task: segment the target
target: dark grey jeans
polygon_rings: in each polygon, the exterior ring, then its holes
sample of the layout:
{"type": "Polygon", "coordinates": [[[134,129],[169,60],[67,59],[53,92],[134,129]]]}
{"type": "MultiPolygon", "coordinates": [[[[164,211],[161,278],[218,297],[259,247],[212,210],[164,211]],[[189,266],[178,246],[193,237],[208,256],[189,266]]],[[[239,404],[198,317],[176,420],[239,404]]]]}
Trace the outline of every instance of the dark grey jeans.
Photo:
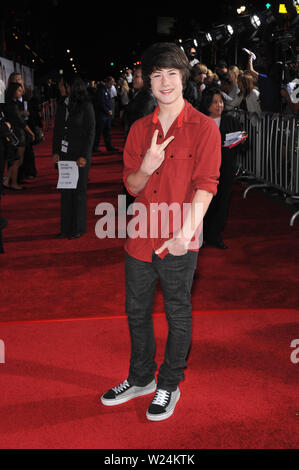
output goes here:
{"type": "Polygon", "coordinates": [[[131,340],[131,355],[128,382],[133,385],[144,386],[153,380],[157,366],[154,359],[156,351],[152,317],[152,308],[158,279],[160,281],[163,294],[165,311],[168,324],[168,335],[164,357],[164,361],[159,370],[158,377],[158,387],[170,391],[174,391],[179,383],[184,377],[184,371],[191,340],[192,316],[191,291],[198,253],[189,250],[186,255],[180,256],[167,255],[163,260],[153,252],[152,262],[146,262],[135,259],[126,253],[126,310],[128,318],[131,340]]]}

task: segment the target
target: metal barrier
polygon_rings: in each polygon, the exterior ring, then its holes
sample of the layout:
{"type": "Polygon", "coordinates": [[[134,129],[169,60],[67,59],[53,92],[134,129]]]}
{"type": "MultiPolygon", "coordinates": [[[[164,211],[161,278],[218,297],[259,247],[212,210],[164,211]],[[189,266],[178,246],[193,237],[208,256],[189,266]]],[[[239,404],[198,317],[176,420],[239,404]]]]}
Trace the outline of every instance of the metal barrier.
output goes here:
{"type": "Polygon", "coordinates": [[[44,134],[46,132],[52,127],[56,111],[56,100],[52,99],[41,104],[41,109],[43,125],[43,130],[44,134]]]}
{"type": "MultiPolygon", "coordinates": [[[[248,140],[245,146],[237,152],[238,164],[243,173],[242,177],[254,180],[254,184],[249,185],[244,193],[244,199],[252,188],[271,187],[276,189],[292,199],[299,200],[299,119],[292,115],[263,113],[260,115],[247,113],[241,110],[237,110],[235,115],[239,120],[242,125],[242,129],[248,133],[248,140]]],[[[295,219],[299,214],[299,210],[291,216],[290,225],[293,226],[295,219]]]]}

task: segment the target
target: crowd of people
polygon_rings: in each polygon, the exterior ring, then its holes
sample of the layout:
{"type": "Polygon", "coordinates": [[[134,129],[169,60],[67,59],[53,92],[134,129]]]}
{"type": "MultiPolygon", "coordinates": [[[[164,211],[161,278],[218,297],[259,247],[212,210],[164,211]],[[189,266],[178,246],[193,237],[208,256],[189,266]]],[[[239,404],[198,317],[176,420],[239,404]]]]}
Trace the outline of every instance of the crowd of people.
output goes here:
{"type": "MultiPolygon", "coordinates": [[[[24,82],[20,73],[12,73],[8,79],[7,86],[5,92],[5,103],[1,104],[0,111],[0,201],[3,190],[16,191],[24,190],[23,182],[36,178],[37,172],[35,163],[34,144],[39,143],[43,138],[43,125],[39,99],[35,92],[25,88],[24,82]]],[[[8,221],[0,215],[0,252],[3,253],[2,236],[2,229],[7,226],[8,221]]]]}
{"type": "Polygon", "coordinates": [[[5,95],[5,103],[1,105],[1,111],[2,121],[7,128],[12,132],[15,137],[14,141],[5,135],[4,142],[2,138],[1,165],[1,183],[3,188],[14,190],[23,190],[22,181],[26,179],[36,178],[36,169],[34,156],[33,145],[39,140],[40,132],[43,126],[40,110],[40,104],[38,98],[29,89],[25,89],[21,74],[17,73],[12,73],[8,80],[5,95]],[[4,179],[2,179],[6,161],[7,169],[4,179]]]}
{"type": "Polygon", "coordinates": [[[247,69],[244,70],[234,64],[229,65],[225,60],[220,60],[212,71],[207,65],[192,61],[191,79],[185,95],[196,108],[200,110],[200,103],[203,90],[208,86],[215,86],[220,88],[224,103],[224,111],[232,113],[239,108],[251,113],[261,114],[261,112],[282,113],[298,115],[299,109],[298,103],[294,103],[291,98],[291,88],[289,85],[299,78],[299,61],[289,64],[286,74],[282,62],[275,62],[269,65],[269,70],[265,73],[258,72],[254,67],[254,54],[250,52],[247,69]]]}
{"type": "MultiPolygon", "coordinates": [[[[254,54],[251,52],[246,70],[234,64],[229,65],[225,60],[220,60],[215,67],[211,67],[198,61],[194,54],[189,54],[189,62],[191,74],[184,92],[184,98],[192,104],[195,109],[202,111],[201,103],[204,90],[212,87],[220,90],[224,105],[223,113],[236,116],[236,111],[240,109],[258,117],[264,112],[298,115],[299,109],[299,104],[294,102],[291,98],[292,84],[299,76],[299,65],[298,61],[288,65],[287,74],[282,83],[282,76],[285,72],[280,62],[272,63],[267,73],[257,72],[254,67],[254,54]]],[[[126,137],[134,121],[152,112],[156,106],[156,101],[150,90],[143,86],[142,69],[140,64],[134,71],[128,70],[117,79],[111,75],[99,82],[93,81],[88,84],[87,89],[95,109],[96,129],[93,151],[99,151],[99,142],[102,134],[107,151],[115,149],[111,140],[111,126],[115,117],[120,117],[126,137]]]]}
{"type": "MultiPolygon", "coordinates": [[[[242,129],[234,113],[239,108],[258,115],[264,111],[281,112],[282,95],[276,63],[266,76],[254,70],[253,53],[249,57],[248,70],[242,71],[235,65],[229,66],[224,62],[219,63],[213,72],[192,57],[192,65],[178,45],[171,43],[158,43],[150,47],[143,56],[142,67],[135,70],[132,79],[128,73],[117,80],[110,76],[98,83],[87,84],[79,77],[63,77],[59,82],[52,146],[53,164],[67,160],[78,166],[78,183],[74,189],[61,189],[60,226],[59,238],[78,238],[86,233],[86,199],[89,171],[93,154],[101,154],[100,145],[102,137],[107,151],[117,152],[112,141],[111,126],[116,115],[120,118],[126,135],[126,143],[123,155],[123,180],[129,195],[147,206],[161,204],[182,208],[186,204],[189,210],[177,233],[172,220],[169,239],[161,234],[161,218],[154,222],[158,235],[154,237],[148,236],[128,237],[125,244],[126,306],[131,342],[131,353],[127,379],[101,395],[101,403],[105,406],[121,405],[137,397],[155,393],[146,411],[146,418],[151,421],[163,421],[173,414],[181,393],[178,385],[184,379],[188,353],[191,344],[192,316],[191,291],[197,260],[202,223],[204,218],[204,243],[222,250],[228,248],[222,237],[229,206],[234,174],[235,148],[225,144],[226,135],[242,129]],[[158,279],[162,288],[168,331],[164,360],[159,369],[156,383],[155,340],[152,321],[152,308],[158,279]]],[[[6,189],[21,191],[20,169],[24,162],[26,150],[35,140],[34,126],[24,103],[24,87],[19,78],[14,77],[7,89],[1,129],[4,133],[0,156],[8,155],[6,173],[2,162],[1,182],[6,189]],[[6,155],[2,145],[9,146],[10,150],[6,155]],[[13,129],[15,136],[7,135],[13,129]]],[[[295,115],[298,111],[291,99],[286,104],[295,115]]],[[[148,218],[146,212],[139,223],[145,226],[148,218]]],[[[7,221],[1,218],[3,228],[7,221]]]]}
{"type": "MultiPolygon", "coordinates": [[[[251,115],[259,117],[262,112],[283,113],[298,115],[299,105],[291,99],[292,85],[299,76],[298,61],[288,67],[288,76],[284,78],[284,86],[282,82],[282,64],[276,62],[269,69],[267,74],[257,72],[254,67],[254,54],[249,51],[248,68],[244,70],[234,64],[230,65],[224,60],[220,60],[214,68],[199,62],[194,51],[189,56],[190,76],[184,91],[184,98],[196,109],[206,114],[211,115],[207,105],[208,90],[213,90],[220,103],[222,118],[229,116],[235,117],[239,109],[246,111],[251,115]]],[[[7,87],[5,104],[1,105],[0,174],[1,191],[6,190],[21,191],[24,187],[23,182],[37,176],[34,153],[34,144],[41,141],[43,127],[41,109],[42,103],[54,99],[65,107],[66,87],[70,89],[72,80],[62,77],[57,83],[51,79],[34,91],[26,90],[21,75],[14,72],[9,78],[7,87]]],[[[153,112],[158,104],[150,89],[144,85],[141,65],[133,70],[128,69],[116,79],[110,75],[99,81],[81,82],[80,87],[86,91],[86,101],[92,103],[94,127],[88,138],[92,140],[90,158],[92,153],[101,153],[100,147],[101,139],[108,152],[114,152],[119,150],[113,145],[111,129],[115,118],[120,118],[126,138],[133,123],[140,118],[153,112]]],[[[84,233],[85,221],[80,228],[66,230],[63,222],[60,236],[66,236],[70,232],[73,237],[84,233]]],[[[207,243],[216,244],[220,247],[226,247],[221,238],[219,230],[207,243]]],[[[135,200],[124,187],[124,191],[127,196],[127,206],[135,200]]],[[[223,229],[227,208],[227,202],[226,209],[222,209],[221,226],[223,229]]],[[[85,168],[84,187],[86,192],[88,172],[85,168]]],[[[229,128],[235,129],[239,126],[230,122],[229,128]]],[[[2,218],[0,223],[4,227],[8,221],[2,218]]],[[[231,177],[228,177],[229,183],[228,194],[231,189],[231,177]]],[[[217,197],[209,209],[215,206],[217,197]]],[[[209,213],[205,220],[211,220],[209,213]]],[[[87,165],[89,169],[90,160],[87,165]]]]}
{"type": "Polygon", "coordinates": [[[116,80],[111,75],[99,82],[91,81],[87,88],[89,95],[94,107],[96,122],[95,143],[94,141],[93,152],[99,152],[99,145],[100,137],[103,136],[104,141],[107,151],[116,151],[111,142],[111,126],[115,118],[119,118],[122,124],[126,136],[132,124],[136,120],[152,112],[156,106],[156,102],[152,94],[144,88],[142,76],[141,65],[133,71],[128,70],[116,80]]]}
{"type": "MultiPolygon", "coordinates": [[[[76,159],[77,154],[84,155],[88,161],[78,164],[80,176],[77,189],[73,191],[61,191],[61,230],[58,236],[76,238],[85,234],[86,214],[86,191],[92,152],[100,153],[100,142],[101,136],[108,152],[119,150],[112,145],[111,126],[116,117],[120,118],[126,134],[134,121],[154,110],[156,103],[151,93],[142,89],[141,70],[134,71],[134,78],[130,70],[116,81],[110,76],[98,82],[87,83],[75,76],[69,77],[62,77],[57,81],[50,79],[43,85],[35,89],[33,93],[25,87],[21,74],[13,72],[8,80],[5,96],[5,103],[1,104],[0,137],[0,197],[3,192],[22,191],[27,187],[23,185],[38,176],[35,163],[34,145],[43,139],[42,104],[51,100],[56,100],[56,113],[53,142],[53,159],[56,163],[61,159],[76,159]],[[72,152],[67,155],[62,153],[58,142],[63,136],[66,122],[70,128],[69,142],[72,152]],[[71,214],[70,207],[74,208],[74,215],[71,214]],[[81,136],[81,145],[79,145],[78,136],[81,136]],[[81,114],[82,120],[77,118],[81,114]]],[[[8,221],[1,216],[0,225],[0,236],[8,221]]],[[[2,242],[0,238],[0,252],[3,252],[2,242]]]]}

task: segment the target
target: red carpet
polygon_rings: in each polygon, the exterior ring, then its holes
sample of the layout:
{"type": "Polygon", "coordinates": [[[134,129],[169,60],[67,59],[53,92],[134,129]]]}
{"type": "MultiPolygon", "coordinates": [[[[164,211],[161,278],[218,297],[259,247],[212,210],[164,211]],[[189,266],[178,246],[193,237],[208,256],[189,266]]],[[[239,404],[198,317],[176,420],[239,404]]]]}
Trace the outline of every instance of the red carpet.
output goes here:
{"type": "MultiPolygon", "coordinates": [[[[276,312],[260,314],[233,314],[195,315],[192,344],[185,381],[180,386],[182,394],[175,413],[168,421],[150,424],[144,416],[151,397],[143,397],[117,407],[104,407],[99,402],[99,394],[126,377],[128,361],[129,340],[126,319],[85,320],[69,322],[2,325],[1,330],[6,346],[6,364],[0,364],[1,372],[0,438],[1,448],[55,448],[152,449],[295,448],[298,444],[298,366],[290,361],[290,343],[296,329],[296,315],[276,312]]],[[[155,328],[157,339],[157,358],[160,363],[165,341],[166,327],[164,318],[155,316],[155,328]]]]}
{"type": "MultiPolygon", "coordinates": [[[[54,235],[59,232],[59,196],[56,187],[57,175],[50,157],[50,134],[47,141],[36,148],[37,179],[23,192],[8,192],[2,200],[3,215],[9,219],[9,227],[3,231],[5,254],[0,255],[2,279],[0,337],[5,343],[5,364],[0,363],[1,406],[0,448],[89,448],[130,449],[277,448],[282,449],[298,447],[298,365],[291,362],[291,341],[299,336],[298,320],[299,306],[298,272],[299,250],[298,223],[289,227],[290,211],[255,191],[249,192],[247,200],[242,200],[243,185],[235,184],[229,220],[224,237],[230,249],[223,252],[212,248],[201,249],[193,290],[194,322],[192,346],[185,381],[181,384],[182,396],[174,416],[164,423],[148,423],[144,415],[150,398],[141,398],[123,406],[108,409],[99,404],[98,395],[127,376],[129,340],[124,310],[124,260],[123,240],[97,239],[93,230],[98,219],[94,208],[102,201],[117,202],[117,195],[121,190],[122,155],[104,153],[93,157],[88,194],[88,235],[76,240],[56,240],[54,235]]],[[[158,341],[158,363],[161,359],[166,331],[163,315],[155,315],[155,325],[158,341]]],[[[117,127],[113,132],[113,144],[121,149],[124,141],[121,130],[117,127]]],[[[153,309],[158,314],[163,313],[163,299],[159,291],[153,309]]]]}

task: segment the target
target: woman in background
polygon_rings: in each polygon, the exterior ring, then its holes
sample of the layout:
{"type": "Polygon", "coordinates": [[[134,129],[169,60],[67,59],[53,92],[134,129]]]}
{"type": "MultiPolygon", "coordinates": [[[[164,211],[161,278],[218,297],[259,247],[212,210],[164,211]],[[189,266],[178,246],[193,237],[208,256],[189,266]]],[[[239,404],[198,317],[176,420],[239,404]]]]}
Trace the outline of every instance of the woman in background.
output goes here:
{"type": "Polygon", "coordinates": [[[127,104],[128,106],[129,100],[129,95],[130,89],[127,80],[121,77],[120,77],[117,83],[117,91],[119,99],[119,101],[120,119],[122,120],[127,104]]]}
{"type": "Polygon", "coordinates": [[[76,161],[79,169],[79,178],[76,189],[61,189],[61,203],[60,232],[56,238],[65,238],[69,236],[72,239],[81,237],[86,231],[86,212],[88,175],[91,163],[92,150],[95,132],[95,118],[94,109],[88,95],[87,89],[83,80],[78,77],[74,79],[61,81],[59,87],[61,94],[61,99],[58,100],[58,105],[55,120],[53,140],[53,160],[55,164],[59,161],[76,161]]]}
{"type": "Polygon", "coordinates": [[[8,168],[6,176],[3,183],[3,186],[8,189],[21,190],[24,188],[18,184],[18,177],[19,167],[22,165],[24,157],[26,142],[26,134],[30,135],[32,141],[34,142],[35,136],[24,117],[20,109],[19,100],[23,95],[24,90],[21,83],[11,82],[6,91],[6,102],[4,106],[6,118],[11,124],[12,128],[19,140],[19,143],[13,164],[8,168]]]}
{"type": "Polygon", "coordinates": [[[203,229],[204,245],[209,245],[221,249],[225,249],[229,247],[223,242],[222,233],[227,219],[233,183],[233,179],[235,170],[235,148],[223,147],[225,141],[226,134],[241,130],[241,126],[238,120],[232,116],[223,114],[224,104],[221,92],[219,88],[207,88],[203,92],[200,111],[211,117],[215,121],[219,128],[222,140],[222,160],[220,170],[219,182],[216,196],[214,196],[206,214],[204,218],[203,229]]]}
{"type": "Polygon", "coordinates": [[[249,113],[256,113],[259,117],[261,114],[261,108],[259,99],[260,95],[259,91],[255,88],[254,83],[253,77],[248,73],[244,73],[239,76],[238,80],[238,84],[240,91],[238,98],[239,102],[238,106],[239,106],[249,113]]]}

